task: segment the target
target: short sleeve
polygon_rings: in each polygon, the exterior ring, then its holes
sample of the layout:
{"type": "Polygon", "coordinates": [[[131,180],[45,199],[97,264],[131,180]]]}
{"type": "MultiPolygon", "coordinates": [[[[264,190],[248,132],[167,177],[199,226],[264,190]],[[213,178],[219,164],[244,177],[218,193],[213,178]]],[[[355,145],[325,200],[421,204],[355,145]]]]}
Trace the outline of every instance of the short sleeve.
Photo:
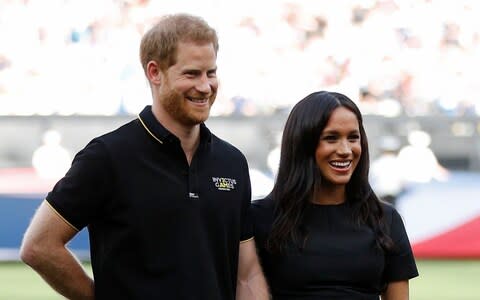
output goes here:
{"type": "Polygon", "coordinates": [[[391,216],[390,235],[394,243],[394,248],[386,255],[386,263],[384,275],[385,282],[405,280],[418,276],[418,272],[412,250],[402,219],[398,212],[393,208],[391,208],[391,216]]]}
{"type": "Polygon", "coordinates": [[[80,230],[95,220],[101,213],[104,207],[107,197],[110,193],[111,189],[112,175],[110,161],[105,145],[96,138],[88,144],[84,149],[77,153],[72,163],[71,167],[63,178],[57,182],[52,191],[47,195],[46,200],[50,205],[63,219],[77,230],[80,230]]]}
{"type": "Polygon", "coordinates": [[[248,166],[245,160],[245,169],[244,167],[245,179],[244,196],[242,200],[242,221],[241,234],[240,241],[243,242],[247,241],[253,238],[253,223],[252,216],[250,208],[251,202],[251,184],[248,170],[248,166]]]}

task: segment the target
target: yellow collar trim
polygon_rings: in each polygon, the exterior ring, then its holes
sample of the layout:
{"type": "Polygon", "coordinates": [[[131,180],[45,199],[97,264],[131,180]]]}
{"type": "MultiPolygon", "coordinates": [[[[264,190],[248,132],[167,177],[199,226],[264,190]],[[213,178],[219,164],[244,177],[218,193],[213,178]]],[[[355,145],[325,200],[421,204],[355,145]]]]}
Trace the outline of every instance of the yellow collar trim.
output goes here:
{"type": "Polygon", "coordinates": [[[163,144],[163,142],[151,132],[145,124],[143,120],[141,118],[139,114],[138,117],[138,118],[145,129],[151,136],[161,144],[163,144]]]}

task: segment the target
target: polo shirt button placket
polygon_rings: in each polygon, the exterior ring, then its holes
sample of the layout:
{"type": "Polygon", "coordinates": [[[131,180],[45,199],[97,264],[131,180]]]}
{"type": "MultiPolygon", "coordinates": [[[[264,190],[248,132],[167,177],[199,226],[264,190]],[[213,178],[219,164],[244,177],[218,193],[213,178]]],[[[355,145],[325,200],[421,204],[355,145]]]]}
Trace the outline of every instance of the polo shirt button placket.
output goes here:
{"type": "Polygon", "coordinates": [[[197,181],[195,169],[194,170],[191,166],[188,174],[189,197],[192,199],[199,199],[198,191],[198,187],[196,183],[197,181]]]}

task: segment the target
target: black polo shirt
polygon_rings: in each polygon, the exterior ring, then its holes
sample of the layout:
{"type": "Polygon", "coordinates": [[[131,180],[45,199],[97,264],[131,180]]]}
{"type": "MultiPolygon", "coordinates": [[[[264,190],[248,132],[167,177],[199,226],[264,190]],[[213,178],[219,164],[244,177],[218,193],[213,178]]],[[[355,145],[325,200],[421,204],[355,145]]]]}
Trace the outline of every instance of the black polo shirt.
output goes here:
{"type": "Polygon", "coordinates": [[[200,144],[189,166],[178,138],[165,129],[154,116],[148,105],[136,119],[109,133],[94,139],[75,156],[71,168],[48,195],[46,200],[63,219],[78,231],[88,225],[96,299],[194,299],[223,300],[235,298],[239,243],[252,238],[252,230],[248,213],[251,197],[250,183],[246,159],[238,149],[213,135],[202,123],[200,144]]]}

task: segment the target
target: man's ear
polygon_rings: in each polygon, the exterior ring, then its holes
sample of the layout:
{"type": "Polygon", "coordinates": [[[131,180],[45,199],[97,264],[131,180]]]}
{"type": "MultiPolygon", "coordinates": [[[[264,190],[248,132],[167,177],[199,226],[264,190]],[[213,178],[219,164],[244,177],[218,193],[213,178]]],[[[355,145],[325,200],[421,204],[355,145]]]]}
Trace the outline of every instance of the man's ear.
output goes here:
{"type": "Polygon", "coordinates": [[[163,74],[157,62],[153,61],[149,61],[147,64],[146,71],[146,75],[151,84],[160,85],[162,81],[162,76],[163,74]]]}

